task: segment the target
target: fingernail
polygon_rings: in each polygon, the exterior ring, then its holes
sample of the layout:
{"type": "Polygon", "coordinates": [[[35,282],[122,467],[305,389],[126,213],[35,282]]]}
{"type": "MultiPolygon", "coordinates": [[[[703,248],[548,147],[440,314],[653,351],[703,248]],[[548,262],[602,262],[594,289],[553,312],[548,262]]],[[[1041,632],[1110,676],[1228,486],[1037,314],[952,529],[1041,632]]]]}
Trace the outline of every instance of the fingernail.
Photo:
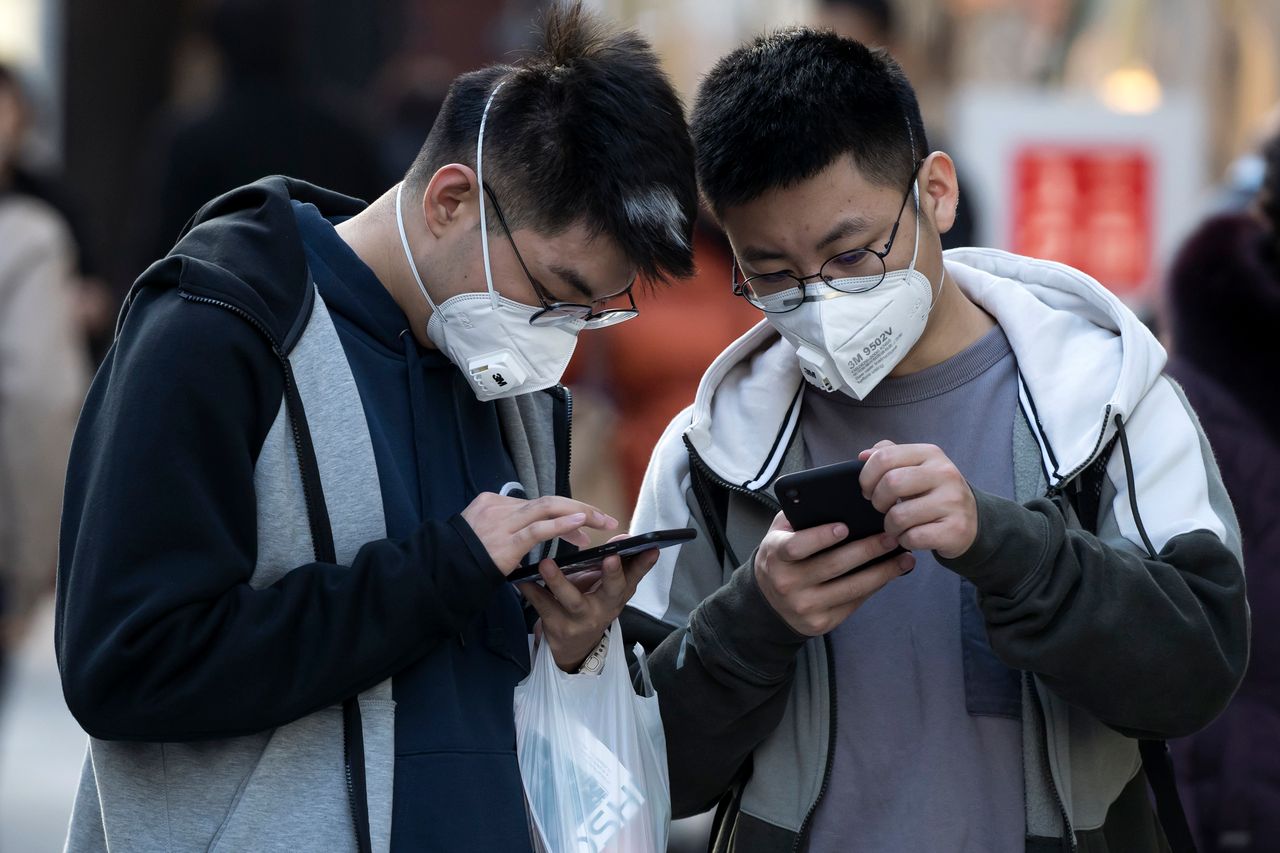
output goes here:
{"type": "Polygon", "coordinates": [[[567,517],[567,521],[572,524],[583,524],[586,520],[586,513],[576,513],[567,517]]]}
{"type": "Polygon", "coordinates": [[[886,549],[893,549],[899,544],[894,536],[886,533],[887,534],[882,534],[879,541],[881,546],[886,549]]]}
{"type": "Polygon", "coordinates": [[[842,539],[848,536],[848,528],[841,524],[838,524],[833,527],[832,532],[835,539],[842,539]]]}
{"type": "Polygon", "coordinates": [[[901,556],[898,560],[898,565],[900,569],[900,574],[905,575],[914,570],[916,564],[913,556],[909,554],[901,556]]]}

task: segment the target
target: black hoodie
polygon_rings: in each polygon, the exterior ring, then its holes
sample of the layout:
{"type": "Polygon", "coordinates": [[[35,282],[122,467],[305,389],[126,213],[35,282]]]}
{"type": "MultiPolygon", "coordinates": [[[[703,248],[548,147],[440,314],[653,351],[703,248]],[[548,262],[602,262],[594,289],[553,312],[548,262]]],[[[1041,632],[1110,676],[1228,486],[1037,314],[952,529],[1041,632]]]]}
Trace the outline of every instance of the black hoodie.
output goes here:
{"type": "Polygon", "coordinates": [[[406,539],[374,541],[361,548],[351,568],[320,561],[300,566],[266,589],[250,588],[256,553],[255,462],[291,380],[286,357],[309,317],[313,294],[290,200],[314,204],[327,216],[352,216],[364,207],[360,202],[285,178],[268,178],[220,197],[198,213],[170,254],[143,273],[125,304],[115,343],[92,385],[72,448],[63,518],[57,592],[56,650],[68,707],[88,733],[102,739],[169,741],[228,737],[267,730],[337,703],[391,676],[472,621],[504,579],[462,518],[425,523],[406,539]]]}

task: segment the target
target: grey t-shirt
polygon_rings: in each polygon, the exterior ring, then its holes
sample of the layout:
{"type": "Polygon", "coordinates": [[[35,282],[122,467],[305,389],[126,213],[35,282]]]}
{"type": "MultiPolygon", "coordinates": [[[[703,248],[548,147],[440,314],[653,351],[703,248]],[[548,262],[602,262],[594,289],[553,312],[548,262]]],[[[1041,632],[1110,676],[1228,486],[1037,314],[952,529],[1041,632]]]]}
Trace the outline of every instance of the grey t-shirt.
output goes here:
{"type": "MultiPolygon", "coordinates": [[[[1021,722],[1007,717],[971,715],[967,712],[961,627],[961,578],[938,564],[931,552],[915,552],[918,567],[910,574],[891,582],[831,633],[836,675],[837,727],[834,761],[827,790],[813,817],[808,848],[811,853],[899,853],[903,851],[1002,853],[1025,849],[1025,831],[1021,722]]],[[[1016,363],[1004,333],[997,327],[959,355],[916,374],[883,380],[861,403],[843,394],[806,390],[801,426],[809,463],[817,466],[851,459],[880,440],[938,444],[976,489],[1013,498],[1012,431],[1017,401],[1016,363]]]]}

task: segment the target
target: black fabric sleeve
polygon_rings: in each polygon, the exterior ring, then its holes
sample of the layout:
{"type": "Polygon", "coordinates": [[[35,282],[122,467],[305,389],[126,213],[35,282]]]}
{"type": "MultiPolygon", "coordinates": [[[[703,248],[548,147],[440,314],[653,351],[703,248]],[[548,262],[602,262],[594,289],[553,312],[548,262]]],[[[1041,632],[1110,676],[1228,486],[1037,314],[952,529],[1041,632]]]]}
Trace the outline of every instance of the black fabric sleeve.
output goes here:
{"type": "Polygon", "coordinates": [[[1112,546],[1089,532],[1069,527],[1059,505],[1044,498],[1022,505],[976,490],[980,534],[971,549],[959,558],[939,561],[972,581],[979,590],[992,648],[1010,666],[1036,673],[1053,691],[1129,737],[1168,738],[1190,734],[1206,725],[1228,704],[1248,665],[1249,627],[1242,566],[1230,549],[1209,530],[1194,530],[1171,538],[1154,559],[1112,546]]]}
{"type": "MultiPolygon", "coordinates": [[[[794,676],[796,655],[808,638],[793,631],[771,607],[754,581],[754,555],[734,573],[728,582],[694,609],[687,626],[671,632],[649,656],[650,672],[658,697],[667,743],[673,814],[677,818],[701,813],[714,804],[727,789],[752,751],[772,733],[782,718],[794,676]]],[[[631,619],[647,618],[637,612],[631,619]]]]}
{"type": "Polygon", "coordinates": [[[175,291],[142,292],[93,386],[73,446],[64,508],[57,596],[56,647],[67,706],[88,733],[98,738],[158,741],[228,737],[268,729],[333,704],[385,679],[452,635],[482,609],[503,578],[462,517],[424,525],[404,541],[381,540],[365,544],[350,567],[319,563],[299,566],[270,587],[255,589],[247,584],[255,567],[257,519],[253,474],[257,455],[282,403],[283,371],[265,338],[231,311],[184,301],[175,291]]]}

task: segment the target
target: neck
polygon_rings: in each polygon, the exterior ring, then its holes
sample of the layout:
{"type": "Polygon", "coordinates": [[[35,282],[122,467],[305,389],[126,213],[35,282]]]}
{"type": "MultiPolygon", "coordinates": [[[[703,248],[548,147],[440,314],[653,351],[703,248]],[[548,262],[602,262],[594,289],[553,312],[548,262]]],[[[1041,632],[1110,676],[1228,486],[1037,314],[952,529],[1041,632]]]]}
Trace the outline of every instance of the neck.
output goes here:
{"type": "Polygon", "coordinates": [[[996,325],[994,319],[965,295],[949,276],[944,276],[926,330],[909,354],[888,376],[895,377],[910,375],[947,360],[968,348],[996,325]]]}
{"type": "MultiPolygon", "coordinates": [[[[357,215],[337,226],[337,233],[372,271],[406,316],[413,337],[423,348],[436,349],[426,332],[431,309],[418,286],[401,245],[395,211],[396,190],[394,186],[357,215]]],[[[408,206],[403,209],[406,234],[416,260],[420,265],[428,235],[426,227],[414,214],[415,208],[408,206]]]]}

